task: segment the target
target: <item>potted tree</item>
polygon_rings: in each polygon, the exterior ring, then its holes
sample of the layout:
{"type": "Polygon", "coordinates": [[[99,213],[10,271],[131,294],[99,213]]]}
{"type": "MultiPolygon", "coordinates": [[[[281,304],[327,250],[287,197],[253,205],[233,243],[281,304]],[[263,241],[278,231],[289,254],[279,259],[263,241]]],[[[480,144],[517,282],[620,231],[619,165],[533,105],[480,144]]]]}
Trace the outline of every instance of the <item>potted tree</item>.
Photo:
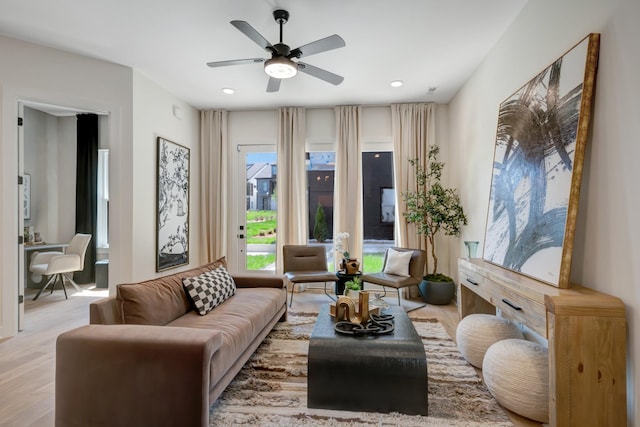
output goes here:
{"type": "Polygon", "coordinates": [[[445,163],[438,161],[439,146],[431,145],[428,152],[428,164],[426,169],[415,159],[409,160],[415,174],[416,182],[416,190],[403,192],[403,199],[406,204],[406,210],[403,215],[408,223],[416,225],[417,233],[423,235],[425,242],[425,247],[430,247],[433,264],[431,272],[426,275],[419,287],[426,302],[432,304],[448,304],[455,294],[455,284],[452,278],[438,272],[438,259],[436,251],[436,235],[442,231],[445,235],[460,236],[461,226],[467,224],[467,220],[460,202],[460,198],[455,189],[451,188],[444,188],[441,183],[442,172],[445,163]]]}

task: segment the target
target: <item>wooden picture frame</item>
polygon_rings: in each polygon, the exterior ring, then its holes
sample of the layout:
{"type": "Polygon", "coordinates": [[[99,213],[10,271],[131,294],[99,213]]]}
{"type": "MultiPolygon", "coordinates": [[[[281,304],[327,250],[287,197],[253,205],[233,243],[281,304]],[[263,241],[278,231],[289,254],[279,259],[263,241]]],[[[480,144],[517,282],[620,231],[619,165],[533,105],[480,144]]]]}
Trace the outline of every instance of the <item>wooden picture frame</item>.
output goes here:
{"type": "Polygon", "coordinates": [[[188,148],[158,136],[157,141],[157,194],[156,243],[156,271],[161,271],[189,264],[189,190],[190,152],[188,148]]]}
{"type": "Polygon", "coordinates": [[[599,49],[599,34],[590,34],[561,57],[501,103],[499,111],[491,188],[483,255],[485,260],[560,288],[568,288],[585,147],[591,118],[599,49]]]}

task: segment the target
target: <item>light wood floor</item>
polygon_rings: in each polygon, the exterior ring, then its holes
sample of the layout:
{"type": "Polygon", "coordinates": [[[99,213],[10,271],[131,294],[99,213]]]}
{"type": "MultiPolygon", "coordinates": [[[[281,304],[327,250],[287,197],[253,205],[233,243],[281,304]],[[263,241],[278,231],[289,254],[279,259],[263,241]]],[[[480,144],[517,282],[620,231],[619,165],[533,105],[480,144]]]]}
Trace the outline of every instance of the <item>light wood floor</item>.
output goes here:
{"type": "MultiPolygon", "coordinates": [[[[36,301],[32,301],[35,291],[26,290],[24,329],[17,336],[0,342],[0,426],[22,427],[31,426],[52,427],[54,421],[55,340],[60,333],[89,323],[89,303],[108,295],[105,289],[97,289],[92,285],[84,285],[83,292],[69,291],[69,299],[65,300],[62,290],[56,290],[53,294],[45,293],[36,301]]],[[[317,311],[319,306],[328,302],[328,298],[322,290],[308,289],[304,292],[294,294],[292,311],[317,311]]],[[[456,305],[451,304],[447,306],[429,306],[419,309],[422,314],[437,317],[453,338],[458,321],[456,305]]],[[[541,425],[512,414],[508,414],[516,426],[537,426],[541,425]]],[[[387,299],[391,302],[398,301],[393,297],[387,299]]]]}
{"type": "Polygon", "coordinates": [[[83,292],[78,292],[69,286],[67,290],[70,299],[65,300],[63,290],[56,288],[53,294],[43,293],[37,301],[31,301],[37,291],[30,289],[25,290],[25,319],[22,331],[16,336],[0,343],[0,426],[45,426],[49,427],[54,425],[54,385],[55,363],[55,340],[60,333],[88,323],[88,304],[107,295],[106,289],[95,289],[95,285],[82,285],[83,292]]]}

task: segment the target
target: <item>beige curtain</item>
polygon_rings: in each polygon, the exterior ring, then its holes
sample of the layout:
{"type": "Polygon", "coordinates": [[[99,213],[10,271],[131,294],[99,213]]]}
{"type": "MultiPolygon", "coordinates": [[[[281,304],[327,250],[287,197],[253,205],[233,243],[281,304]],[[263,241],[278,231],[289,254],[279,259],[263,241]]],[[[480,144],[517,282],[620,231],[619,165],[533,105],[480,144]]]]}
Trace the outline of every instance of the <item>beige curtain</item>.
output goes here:
{"type": "Polygon", "coordinates": [[[200,187],[201,255],[203,263],[209,262],[226,255],[227,251],[227,188],[227,111],[221,110],[201,111],[200,176],[200,187]]]}
{"type": "Polygon", "coordinates": [[[282,248],[284,244],[306,244],[308,228],[306,193],[307,182],[306,177],[305,150],[306,134],[304,108],[279,108],[278,114],[277,171],[277,243],[276,270],[280,275],[283,271],[282,258],[282,248]]]}
{"type": "MultiPolygon", "coordinates": [[[[362,191],[361,132],[361,106],[340,106],[335,108],[337,140],[334,191],[334,224],[333,228],[334,241],[337,234],[341,232],[349,232],[349,251],[352,258],[358,258],[362,263],[363,250],[362,191]]],[[[340,257],[336,255],[336,265],[338,265],[340,257]]]]}
{"type": "MultiPolygon", "coordinates": [[[[391,105],[392,113],[392,130],[394,149],[394,177],[396,193],[395,237],[396,243],[399,247],[403,247],[427,250],[427,243],[424,235],[417,235],[415,224],[407,224],[402,214],[404,203],[401,195],[408,190],[415,191],[416,187],[416,182],[413,170],[409,163],[409,159],[417,159],[423,167],[427,167],[427,155],[429,146],[435,144],[435,108],[433,104],[417,103],[415,104],[395,104],[391,105]]],[[[412,297],[418,292],[411,289],[410,295],[404,295],[412,297]]],[[[429,262],[427,258],[427,272],[429,262]]]]}

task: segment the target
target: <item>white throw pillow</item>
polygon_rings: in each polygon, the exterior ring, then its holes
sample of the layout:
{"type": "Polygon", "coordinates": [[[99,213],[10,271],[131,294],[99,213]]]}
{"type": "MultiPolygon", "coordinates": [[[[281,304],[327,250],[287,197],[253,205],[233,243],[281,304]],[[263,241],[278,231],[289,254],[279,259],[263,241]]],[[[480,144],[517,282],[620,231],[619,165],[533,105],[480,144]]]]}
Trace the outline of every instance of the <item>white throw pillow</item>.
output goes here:
{"type": "Polygon", "coordinates": [[[388,250],[386,264],[383,272],[386,273],[401,276],[409,277],[409,266],[413,251],[398,251],[391,248],[388,250]]]}
{"type": "Polygon", "coordinates": [[[233,279],[224,267],[220,267],[195,277],[183,278],[183,285],[193,304],[194,308],[200,315],[204,315],[223,302],[228,298],[234,295],[236,290],[236,285],[233,279]]]}

